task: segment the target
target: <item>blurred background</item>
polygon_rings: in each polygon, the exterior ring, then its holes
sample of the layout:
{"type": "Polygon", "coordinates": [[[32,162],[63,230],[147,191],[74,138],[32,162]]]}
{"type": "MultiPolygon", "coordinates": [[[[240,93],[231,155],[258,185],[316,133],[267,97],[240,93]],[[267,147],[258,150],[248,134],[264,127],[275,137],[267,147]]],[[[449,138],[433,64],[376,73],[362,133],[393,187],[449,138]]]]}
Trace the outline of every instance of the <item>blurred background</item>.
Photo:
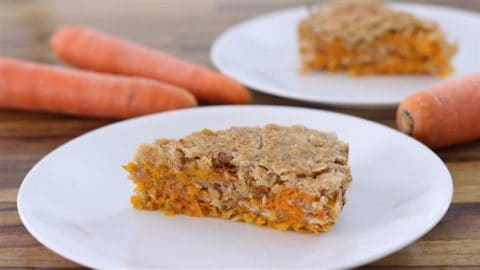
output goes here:
{"type": "MultiPolygon", "coordinates": [[[[48,44],[48,37],[59,27],[66,24],[81,24],[135,41],[154,48],[158,48],[175,55],[184,57],[195,62],[211,66],[208,53],[212,43],[219,34],[232,25],[250,17],[279,9],[318,2],[309,0],[196,0],[109,0],[97,1],[89,0],[83,1],[11,0],[1,0],[0,5],[0,37],[2,54],[14,57],[43,62],[56,62],[48,44]]],[[[413,2],[452,6],[470,10],[480,12],[480,0],[418,0],[413,2]]]]}

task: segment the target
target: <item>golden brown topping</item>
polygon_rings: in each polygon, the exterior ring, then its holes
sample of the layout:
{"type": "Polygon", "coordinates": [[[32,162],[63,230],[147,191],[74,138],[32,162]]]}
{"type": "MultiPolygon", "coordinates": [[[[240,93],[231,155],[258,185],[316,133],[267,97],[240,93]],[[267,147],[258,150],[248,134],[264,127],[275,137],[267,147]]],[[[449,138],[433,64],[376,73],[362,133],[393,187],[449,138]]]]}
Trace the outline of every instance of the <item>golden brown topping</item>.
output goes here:
{"type": "Polygon", "coordinates": [[[406,12],[392,10],[384,6],[381,2],[373,0],[336,0],[327,5],[322,5],[312,10],[308,18],[302,20],[300,27],[300,31],[311,31],[322,36],[322,38],[332,41],[338,38],[352,44],[360,43],[366,41],[370,41],[388,32],[400,32],[410,34],[417,31],[424,31],[430,33],[431,38],[443,38],[443,35],[435,22],[430,21],[418,18],[406,12]]]}
{"type": "Polygon", "coordinates": [[[159,144],[141,146],[137,154],[136,161],[148,160],[159,166],[165,166],[182,169],[178,164],[190,161],[194,161],[196,165],[204,170],[212,170],[216,168],[228,168],[238,174],[238,179],[246,181],[253,180],[253,185],[271,187],[278,181],[285,182],[287,186],[297,187],[309,194],[317,195],[330,189],[348,185],[351,180],[350,173],[347,165],[348,153],[348,144],[337,139],[336,135],[332,133],[324,133],[301,126],[284,127],[276,125],[268,125],[264,127],[235,127],[225,130],[215,132],[202,130],[180,140],[159,144]]]}

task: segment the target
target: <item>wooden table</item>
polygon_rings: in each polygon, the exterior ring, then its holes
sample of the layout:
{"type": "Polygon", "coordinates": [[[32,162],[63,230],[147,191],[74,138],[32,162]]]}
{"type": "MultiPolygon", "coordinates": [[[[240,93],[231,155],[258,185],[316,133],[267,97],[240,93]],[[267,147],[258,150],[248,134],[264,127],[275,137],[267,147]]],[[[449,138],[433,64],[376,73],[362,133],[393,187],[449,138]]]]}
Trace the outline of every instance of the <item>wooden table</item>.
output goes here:
{"type": "MultiPolygon", "coordinates": [[[[61,25],[75,23],[98,28],[209,66],[208,52],[214,38],[228,27],[242,20],[258,14],[311,1],[279,0],[211,0],[117,1],[113,0],[103,1],[21,1],[5,0],[0,2],[0,54],[38,62],[57,62],[49,48],[48,39],[51,33],[61,25]]],[[[27,172],[38,160],[61,144],[81,134],[109,123],[109,121],[50,114],[0,110],[0,268],[80,268],[82,267],[57,255],[45,248],[30,235],[19,220],[16,204],[16,197],[19,185],[27,172]]],[[[369,266],[378,269],[404,268],[441,269],[480,269],[480,142],[446,149],[437,152],[448,167],[454,178],[455,190],[451,207],[441,222],[428,234],[410,246],[369,266]]],[[[322,106],[322,108],[367,118],[389,126],[394,125],[394,109],[341,109],[322,106]]],[[[421,2],[449,5],[480,12],[480,0],[429,0],[421,2]]],[[[254,93],[254,104],[283,104],[305,106],[311,105],[266,95],[254,93]]]]}

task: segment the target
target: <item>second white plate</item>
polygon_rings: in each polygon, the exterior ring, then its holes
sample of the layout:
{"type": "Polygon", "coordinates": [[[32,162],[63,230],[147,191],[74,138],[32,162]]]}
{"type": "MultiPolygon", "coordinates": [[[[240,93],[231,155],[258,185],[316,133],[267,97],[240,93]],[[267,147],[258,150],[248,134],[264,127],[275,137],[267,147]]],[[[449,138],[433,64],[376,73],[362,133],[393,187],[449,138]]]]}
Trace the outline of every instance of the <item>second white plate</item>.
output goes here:
{"type": "Polygon", "coordinates": [[[439,23],[450,41],[459,41],[459,51],[454,60],[455,73],[444,79],[428,76],[395,76],[374,76],[354,77],[340,73],[336,74],[320,72],[315,72],[305,75],[299,75],[298,70],[299,64],[296,31],[299,20],[307,15],[307,7],[295,8],[272,13],[249,20],[233,27],[222,34],[215,42],[211,50],[211,58],[214,64],[219,70],[253,89],[270,94],[315,103],[360,107],[370,106],[382,107],[395,105],[408,95],[443,81],[480,71],[480,51],[477,46],[480,42],[480,16],[474,13],[451,8],[428,5],[398,3],[390,6],[395,9],[408,11],[421,17],[431,19],[439,23]]]}

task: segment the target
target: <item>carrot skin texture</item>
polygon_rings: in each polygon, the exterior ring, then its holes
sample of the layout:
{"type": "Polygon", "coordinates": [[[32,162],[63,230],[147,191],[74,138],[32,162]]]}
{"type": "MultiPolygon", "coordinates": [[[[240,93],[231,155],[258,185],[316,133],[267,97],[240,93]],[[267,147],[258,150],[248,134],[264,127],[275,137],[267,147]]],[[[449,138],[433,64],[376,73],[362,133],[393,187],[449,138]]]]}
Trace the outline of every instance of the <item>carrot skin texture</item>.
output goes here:
{"type": "Polygon", "coordinates": [[[102,72],[150,78],[176,85],[191,91],[199,101],[210,103],[231,103],[236,104],[249,103],[251,99],[250,92],[240,84],[226,76],[203,67],[174,57],[162,52],[145,47],[141,45],[89,29],[77,26],[66,26],[55,33],[51,39],[51,46],[58,57],[64,61],[80,68],[102,72]]]}
{"type": "Polygon", "coordinates": [[[177,87],[146,79],[103,74],[16,60],[5,57],[0,57],[0,108],[19,109],[50,112],[115,119],[121,119],[156,112],[192,106],[196,106],[196,100],[189,92],[177,87]]]}
{"type": "Polygon", "coordinates": [[[460,79],[450,81],[423,91],[413,94],[400,103],[397,112],[397,125],[398,129],[416,138],[432,148],[439,148],[472,141],[480,139],[480,72],[460,79]]]}

